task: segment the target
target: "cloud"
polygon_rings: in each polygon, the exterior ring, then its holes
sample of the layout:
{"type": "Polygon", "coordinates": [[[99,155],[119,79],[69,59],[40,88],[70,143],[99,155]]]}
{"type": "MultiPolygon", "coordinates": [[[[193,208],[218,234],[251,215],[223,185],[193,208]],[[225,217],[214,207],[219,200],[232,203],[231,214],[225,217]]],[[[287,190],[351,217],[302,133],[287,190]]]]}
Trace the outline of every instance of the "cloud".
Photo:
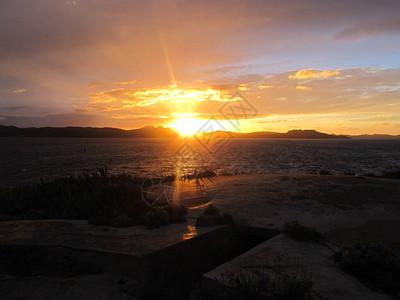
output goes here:
{"type": "MultiPolygon", "coordinates": [[[[212,115],[218,119],[225,119],[218,112],[223,102],[230,101],[233,93],[241,86],[250,88],[245,92],[246,101],[256,108],[259,113],[258,118],[269,116],[286,116],[277,120],[291,120],[292,124],[285,122],[271,122],[277,119],[265,120],[279,132],[281,125],[288,130],[288,125],[296,124],[311,128],[318,123],[322,129],[327,128],[332,132],[337,133],[339,127],[332,127],[336,124],[343,124],[340,130],[351,132],[350,128],[370,128],[369,133],[373,130],[390,130],[390,126],[373,126],[373,124],[388,122],[395,124],[399,122],[400,115],[392,113],[400,108],[400,90],[390,88],[390,93],[386,92],[387,87],[395,87],[400,76],[400,68],[394,69],[380,69],[373,72],[369,69],[341,69],[341,80],[337,80],[335,76],[330,76],[322,80],[311,81],[309,86],[293,84],[293,80],[288,78],[289,72],[285,72],[260,76],[252,79],[262,78],[257,81],[247,81],[248,76],[242,76],[242,83],[238,82],[236,78],[232,79],[233,84],[217,85],[211,88],[209,82],[197,83],[186,83],[187,88],[171,88],[167,85],[156,88],[142,88],[119,87],[115,82],[113,87],[105,90],[90,93],[90,99],[85,103],[75,105],[75,111],[84,114],[93,114],[105,120],[131,120],[130,125],[124,128],[135,127],[147,120],[161,125],[166,124],[173,118],[188,116],[193,116],[201,118],[208,118],[212,115]],[[278,87],[280,88],[258,88],[259,86],[278,87]],[[357,123],[357,127],[348,125],[357,123]]],[[[246,127],[246,131],[259,130],[256,123],[246,127]]]]}
{"type": "Polygon", "coordinates": [[[132,85],[138,82],[135,80],[129,80],[131,81],[127,81],[115,82],[115,84],[124,85],[132,85]]]}
{"type": "Polygon", "coordinates": [[[351,26],[341,31],[335,35],[334,39],[350,39],[352,40],[365,37],[372,36],[376,36],[383,33],[392,35],[395,34],[399,34],[400,30],[400,24],[398,16],[392,16],[388,15],[378,20],[368,21],[363,21],[354,26],[351,26]]]}
{"type": "Polygon", "coordinates": [[[337,70],[317,71],[313,68],[309,69],[304,69],[300,70],[294,74],[288,76],[289,79],[307,79],[324,78],[340,74],[340,72],[341,71],[337,70]]]}
{"type": "MultiPolygon", "coordinates": [[[[329,1],[316,5],[316,0],[260,1],[256,0],[160,1],[137,0],[133,1],[94,0],[76,1],[28,1],[2,0],[0,12],[0,102],[2,107],[23,106],[29,107],[15,112],[26,117],[49,110],[56,114],[71,113],[92,114],[108,122],[116,116],[150,115],[143,108],[156,111],[152,116],[169,116],[173,113],[198,113],[205,115],[216,112],[233,90],[245,89],[246,98],[262,113],[292,114],[297,113],[332,113],[383,114],[400,109],[398,55],[400,45],[398,16],[400,0],[377,0],[329,1]],[[177,89],[194,92],[174,94],[169,86],[173,80],[178,82],[177,89]],[[306,93],[296,86],[313,88],[306,93]],[[29,92],[12,93],[21,87],[29,92]],[[208,88],[219,93],[206,93],[208,88]]],[[[132,116],[129,127],[139,123],[132,116]]],[[[88,124],[97,120],[87,118],[88,124]]]]}
{"type": "Polygon", "coordinates": [[[225,91],[236,89],[237,87],[236,85],[228,84],[213,84],[215,85],[210,85],[210,88],[216,90],[221,90],[219,91],[227,90],[225,91]]]}
{"type": "Polygon", "coordinates": [[[12,93],[17,93],[15,94],[20,93],[26,92],[26,89],[16,89],[12,91],[14,92],[12,93]]]}
{"type": "Polygon", "coordinates": [[[10,106],[8,107],[0,107],[0,111],[2,110],[13,111],[17,111],[27,109],[30,107],[26,106],[10,106]]]}
{"type": "Polygon", "coordinates": [[[383,123],[376,123],[372,125],[378,127],[385,126],[390,126],[391,124],[392,123],[385,122],[383,123]]]}
{"type": "Polygon", "coordinates": [[[115,101],[121,98],[130,98],[132,97],[131,92],[132,91],[121,88],[117,88],[119,89],[113,89],[106,91],[99,92],[95,92],[90,94],[90,104],[105,103],[110,103],[115,101]]]}
{"type": "Polygon", "coordinates": [[[248,84],[240,84],[238,88],[240,91],[246,91],[250,90],[250,88],[248,84]]]}
{"type": "Polygon", "coordinates": [[[275,123],[281,123],[288,122],[288,120],[284,119],[280,119],[276,120],[273,119],[269,120],[264,120],[258,121],[256,122],[262,124],[275,123]]]}
{"type": "MultiPolygon", "coordinates": [[[[198,102],[211,101],[217,101],[222,102],[231,100],[231,95],[230,91],[224,89],[218,90],[210,88],[196,89],[194,88],[188,89],[170,88],[164,87],[166,88],[152,89],[136,89],[136,90],[120,88],[100,92],[90,93],[90,100],[89,104],[112,104],[113,106],[117,105],[118,108],[141,106],[147,106],[154,105],[158,103],[165,103],[169,104],[178,103],[198,102]],[[120,105],[121,103],[125,105],[122,107],[120,105]]],[[[243,87],[248,89],[245,84],[243,87]]]]}
{"type": "Polygon", "coordinates": [[[353,116],[346,121],[364,122],[368,122],[387,121],[392,120],[398,118],[399,118],[399,116],[388,114],[384,115],[374,114],[368,114],[370,115],[362,116],[357,116],[359,115],[353,116]]]}
{"type": "Polygon", "coordinates": [[[97,82],[91,82],[89,86],[91,90],[92,89],[95,89],[101,86],[101,84],[97,82]]]}
{"type": "Polygon", "coordinates": [[[310,90],[313,88],[306,86],[296,86],[296,89],[303,90],[310,90]]]}
{"type": "Polygon", "coordinates": [[[49,114],[37,117],[29,116],[2,116],[2,125],[11,125],[19,127],[43,127],[50,126],[54,127],[75,126],[87,127],[85,126],[103,127],[132,128],[139,128],[151,124],[155,126],[163,125],[165,123],[165,119],[145,115],[141,116],[133,115],[115,115],[107,116],[90,113],[68,113],[66,114],[49,114]]]}

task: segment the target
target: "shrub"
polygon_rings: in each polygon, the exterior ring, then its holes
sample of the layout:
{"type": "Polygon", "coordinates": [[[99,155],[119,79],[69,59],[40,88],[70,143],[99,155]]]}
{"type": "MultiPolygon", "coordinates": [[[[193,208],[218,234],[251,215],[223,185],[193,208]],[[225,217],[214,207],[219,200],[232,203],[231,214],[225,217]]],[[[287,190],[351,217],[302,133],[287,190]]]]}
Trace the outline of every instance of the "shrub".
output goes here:
{"type": "Polygon", "coordinates": [[[222,297],[222,299],[276,299],[309,300],[314,299],[314,293],[312,292],[313,282],[311,279],[307,278],[305,273],[300,271],[299,265],[296,272],[290,272],[278,257],[275,263],[269,264],[268,262],[255,266],[241,266],[238,273],[221,274],[222,279],[226,281],[233,289],[222,297]]]}
{"type": "Polygon", "coordinates": [[[111,225],[115,227],[125,227],[133,225],[133,219],[126,215],[118,215],[120,216],[115,216],[115,217],[111,219],[111,225]]]}
{"type": "Polygon", "coordinates": [[[208,205],[204,210],[203,214],[206,215],[212,215],[219,216],[219,209],[213,205],[208,205]]]}
{"type": "Polygon", "coordinates": [[[197,218],[195,225],[200,227],[204,227],[213,226],[219,224],[221,225],[233,223],[233,217],[229,213],[225,213],[221,215],[218,208],[212,205],[208,205],[204,210],[202,214],[197,218]]]}
{"type": "Polygon", "coordinates": [[[205,170],[201,171],[197,174],[197,178],[208,178],[217,176],[217,174],[213,171],[209,169],[203,169],[205,170]]]}
{"type": "Polygon", "coordinates": [[[330,171],[326,170],[320,170],[318,174],[321,175],[333,175],[330,171]]]}
{"type": "Polygon", "coordinates": [[[317,241],[324,240],[324,236],[313,228],[301,225],[297,220],[293,220],[295,221],[285,222],[283,229],[283,232],[295,239],[304,241],[306,240],[317,241]]]}
{"type": "Polygon", "coordinates": [[[220,223],[223,224],[228,224],[233,223],[233,217],[232,215],[228,213],[224,213],[221,218],[221,219],[220,223]]]}
{"type": "Polygon", "coordinates": [[[183,217],[187,214],[187,210],[185,206],[181,205],[171,204],[166,209],[170,219],[170,222],[181,222],[185,221],[185,217],[183,217]]]}
{"type": "Polygon", "coordinates": [[[400,179],[400,167],[398,166],[394,166],[396,167],[391,167],[383,172],[382,176],[386,178],[400,179]]]}
{"type": "Polygon", "coordinates": [[[144,223],[144,216],[151,208],[142,201],[141,188],[144,179],[126,174],[110,174],[103,168],[97,173],[57,178],[36,183],[22,184],[9,189],[2,189],[0,193],[0,215],[2,219],[76,219],[89,220],[90,224],[99,225],[127,226],[144,223]]]}
{"type": "Polygon", "coordinates": [[[400,261],[398,257],[393,254],[390,250],[386,249],[380,244],[374,244],[367,240],[351,244],[342,246],[341,250],[334,255],[336,262],[338,262],[341,268],[350,274],[356,276],[362,281],[379,290],[395,295],[400,292],[400,261]]]}
{"type": "Polygon", "coordinates": [[[276,286],[274,284],[270,284],[270,288],[271,292],[275,299],[286,299],[299,300],[303,300],[314,299],[311,292],[313,285],[313,281],[309,279],[304,278],[300,278],[289,276],[284,278],[281,283],[276,286]]]}
{"type": "Polygon", "coordinates": [[[144,223],[147,227],[151,228],[155,228],[160,226],[169,224],[170,220],[168,213],[165,209],[152,209],[147,212],[144,217],[144,223]]]}

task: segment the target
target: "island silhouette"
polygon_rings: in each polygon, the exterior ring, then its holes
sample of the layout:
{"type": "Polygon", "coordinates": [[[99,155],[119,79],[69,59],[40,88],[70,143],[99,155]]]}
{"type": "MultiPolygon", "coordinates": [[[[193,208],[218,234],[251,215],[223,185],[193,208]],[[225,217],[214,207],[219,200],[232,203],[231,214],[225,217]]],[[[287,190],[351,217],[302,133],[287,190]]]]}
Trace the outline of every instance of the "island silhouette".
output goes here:
{"type": "MultiPolygon", "coordinates": [[[[157,127],[152,126],[148,126],[138,129],[125,130],[123,129],[106,127],[102,128],[94,127],[40,127],[20,128],[13,126],[6,126],[0,125],[0,137],[26,137],[71,138],[178,138],[180,135],[175,129],[161,126],[157,127]]],[[[230,135],[234,138],[276,138],[301,139],[346,139],[351,138],[348,136],[323,133],[313,130],[305,130],[298,129],[292,130],[285,133],[261,131],[259,132],[246,133],[230,132],[230,135]]],[[[218,135],[225,132],[221,131],[209,132],[205,133],[218,135]]]]}

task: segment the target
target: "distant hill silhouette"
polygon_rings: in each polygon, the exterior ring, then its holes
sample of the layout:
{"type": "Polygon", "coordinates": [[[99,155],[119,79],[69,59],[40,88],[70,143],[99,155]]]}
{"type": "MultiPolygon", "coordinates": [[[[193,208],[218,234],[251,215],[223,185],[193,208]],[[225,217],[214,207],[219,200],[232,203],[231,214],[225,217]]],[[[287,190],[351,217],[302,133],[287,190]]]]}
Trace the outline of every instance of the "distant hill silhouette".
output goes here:
{"type": "Polygon", "coordinates": [[[104,128],[82,127],[53,127],[31,128],[20,128],[12,126],[0,126],[0,137],[50,137],[73,138],[151,138],[175,138],[180,135],[174,130],[170,128],[148,126],[140,129],[126,130],[114,128],[104,128]]]}
{"type": "MultiPolygon", "coordinates": [[[[20,128],[13,126],[4,126],[0,125],[0,137],[49,137],[72,138],[175,138],[179,137],[178,132],[171,128],[147,126],[140,129],[126,130],[115,128],[74,127],[64,127],[20,128]]],[[[228,133],[235,138],[269,138],[278,139],[282,138],[297,139],[346,139],[350,137],[342,135],[332,135],[312,130],[291,130],[286,133],[268,132],[239,133],[233,132],[228,133]]],[[[222,132],[214,132],[213,135],[217,134],[221,137],[226,137],[226,133],[222,132]]]]}
{"type": "Polygon", "coordinates": [[[315,130],[302,130],[291,130],[285,133],[267,132],[240,133],[233,133],[235,137],[244,138],[283,138],[296,139],[300,138],[305,139],[346,139],[350,137],[342,135],[333,135],[319,132],[315,130]]]}
{"type": "Polygon", "coordinates": [[[400,135],[396,135],[378,134],[362,134],[364,135],[359,135],[351,136],[352,139],[400,139],[400,135]]]}

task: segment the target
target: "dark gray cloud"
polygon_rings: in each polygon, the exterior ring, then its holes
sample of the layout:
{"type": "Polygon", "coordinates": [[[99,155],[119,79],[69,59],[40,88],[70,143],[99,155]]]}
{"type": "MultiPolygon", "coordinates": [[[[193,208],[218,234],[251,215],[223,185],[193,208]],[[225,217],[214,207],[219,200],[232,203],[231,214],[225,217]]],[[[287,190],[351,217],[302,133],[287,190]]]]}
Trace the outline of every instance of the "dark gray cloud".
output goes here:
{"type": "MultiPolygon", "coordinates": [[[[59,52],[66,56],[69,52],[105,44],[131,47],[131,51],[142,50],[141,43],[151,44],[158,41],[157,30],[164,31],[167,43],[173,48],[187,48],[187,50],[216,51],[221,47],[236,46],[228,53],[245,51],[247,56],[258,49],[253,48],[261,43],[273,48],[269,41],[291,38],[298,34],[303,38],[311,33],[315,34],[322,30],[327,34],[334,33],[338,37],[350,37],[361,31],[376,33],[398,31],[400,2],[396,0],[383,0],[323,1],[309,0],[300,2],[296,0],[276,1],[119,1],[76,1],[76,5],[68,4],[73,1],[23,1],[3,0],[0,5],[0,26],[2,33],[0,40],[0,54],[14,57],[21,55],[28,57],[59,52]]],[[[144,58],[146,53],[135,53],[144,58]]]]}
{"type": "Polygon", "coordinates": [[[400,14],[398,14],[394,16],[386,16],[380,20],[377,21],[363,20],[358,24],[347,28],[339,32],[335,37],[337,39],[353,39],[371,36],[376,36],[382,34],[391,34],[400,35],[400,14]]]}
{"type": "Polygon", "coordinates": [[[9,107],[0,107],[0,111],[15,111],[27,109],[30,107],[26,106],[11,106],[9,107]]]}
{"type": "Polygon", "coordinates": [[[148,126],[149,124],[156,125],[164,125],[165,119],[161,120],[157,118],[146,117],[138,118],[133,117],[119,118],[112,118],[105,116],[87,113],[67,113],[65,114],[50,114],[42,116],[24,116],[0,115],[0,124],[7,126],[15,126],[23,128],[30,127],[44,127],[48,126],[53,127],[78,126],[87,127],[85,126],[105,127],[130,128],[134,128],[148,126]]]}

